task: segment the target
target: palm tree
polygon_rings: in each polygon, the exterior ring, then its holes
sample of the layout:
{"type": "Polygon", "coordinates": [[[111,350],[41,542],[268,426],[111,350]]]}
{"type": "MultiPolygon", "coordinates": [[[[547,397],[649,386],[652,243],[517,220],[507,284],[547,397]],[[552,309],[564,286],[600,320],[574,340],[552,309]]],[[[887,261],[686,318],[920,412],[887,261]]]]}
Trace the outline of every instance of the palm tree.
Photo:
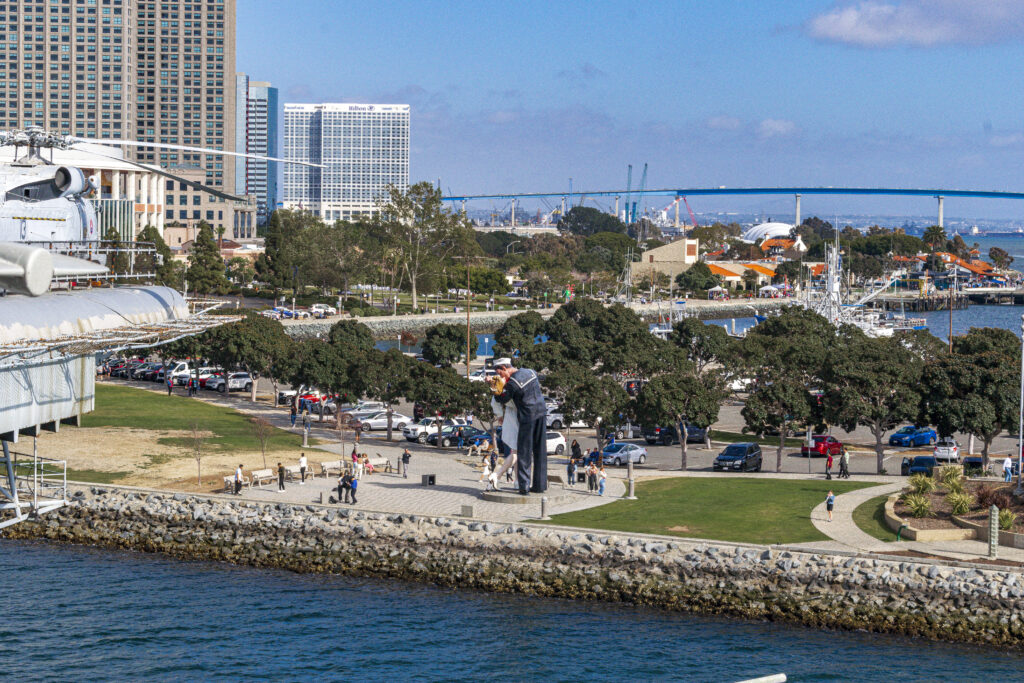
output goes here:
{"type": "Polygon", "coordinates": [[[923,241],[930,246],[933,251],[945,243],[946,239],[946,234],[943,227],[938,225],[932,225],[926,229],[923,235],[923,241]]]}

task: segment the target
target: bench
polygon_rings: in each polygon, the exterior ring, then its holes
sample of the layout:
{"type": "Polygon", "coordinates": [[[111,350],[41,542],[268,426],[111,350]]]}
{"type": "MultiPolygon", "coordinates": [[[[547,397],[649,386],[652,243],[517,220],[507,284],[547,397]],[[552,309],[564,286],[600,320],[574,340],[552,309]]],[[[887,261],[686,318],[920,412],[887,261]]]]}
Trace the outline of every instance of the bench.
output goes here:
{"type": "Polygon", "coordinates": [[[394,470],[390,461],[390,460],[378,453],[373,457],[368,457],[368,464],[372,466],[375,471],[393,472],[394,470]]]}
{"type": "Polygon", "coordinates": [[[252,483],[260,488],[264,482],[272,483],[277,478],[274,470],[270,469],[252,470],[252,483]]]}
{"type": "MultiPolygon", "coordinates": [[[[284,467],[287,480],[301,479],[301,469],[299,465],[292,465],[284,467]]],[[[312,469],[307,466],[307,474],[311,479],[313,474],[312,469]]]]}
{"type": "MultiPolygon", "coordinates": [[[[235,474],[223,476],[224,486],[224,491],[228,493],[234,493],[235,483],[235,474]]],[[[243,475],[242,482],[243,487],[251,487],[251,480],[243,475]]]]}
{"type": "Polygon", "coordinates": [[[345,472],[346,467],[340,460],[320,462],[321,473],[325,478],[329,476],[331,472],[336,471],[340,477],[345,472]]]}

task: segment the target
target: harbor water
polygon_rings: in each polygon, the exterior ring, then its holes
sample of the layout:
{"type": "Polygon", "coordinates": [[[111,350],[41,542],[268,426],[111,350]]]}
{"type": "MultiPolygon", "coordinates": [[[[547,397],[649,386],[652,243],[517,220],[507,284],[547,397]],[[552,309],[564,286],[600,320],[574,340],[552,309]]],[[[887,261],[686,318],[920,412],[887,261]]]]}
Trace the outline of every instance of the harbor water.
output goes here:
{"type": "Polygon", "coordinates": [[[175,561],[162,556],[26,542],[0,541],[0,574],[5,580],[5,617],[0,624],[0,680],[165,680],[640,681],[735,681],[770,673],[786,673],[791,681],[1019,680],[1024,658],[1013,653],[861,633],[824,632],[786,625],[700,617],[613,605],[451,591],[416,584],[245,568],[223,564],[175,561]]]}

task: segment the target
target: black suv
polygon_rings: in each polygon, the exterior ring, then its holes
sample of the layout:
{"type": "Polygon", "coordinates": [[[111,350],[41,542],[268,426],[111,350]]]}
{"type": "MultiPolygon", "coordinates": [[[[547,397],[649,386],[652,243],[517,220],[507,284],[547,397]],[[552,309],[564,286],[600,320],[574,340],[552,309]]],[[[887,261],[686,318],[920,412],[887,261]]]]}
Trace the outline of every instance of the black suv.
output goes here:
{"type": "MultiPolygon", "coordinates": [[[[646,426],[642,429],[644,438],[648,444],[653,445],[659,443],[666,446],[679,444],[678,435],[674,426],[646,426]]],[[[687,443],[704,443],[707,430],[693,425],[688,425],[685,427],[687,443]]]]}
{"type": "Polygon", "coordinates": [[[736,443],[730,445],[715,458],[713,465],[713,470],[740,471],[760,471],[762,466],[762,453],[760,447],[757,443],[736,443]]]}

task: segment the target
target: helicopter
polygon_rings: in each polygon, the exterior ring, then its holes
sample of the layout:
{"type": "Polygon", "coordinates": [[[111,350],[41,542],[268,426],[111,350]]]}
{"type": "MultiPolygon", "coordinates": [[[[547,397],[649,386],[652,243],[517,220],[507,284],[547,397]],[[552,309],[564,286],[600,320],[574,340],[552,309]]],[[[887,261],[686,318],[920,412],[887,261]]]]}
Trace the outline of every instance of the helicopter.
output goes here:
{"type": "Polygon", "coordinates": [[[39,153],[44,149],[71,150],[136,166],[144,171],[166,177],[223,199],[242,202],[246,200],[195,181],[177,176],[158,166],[139,163],[97,150],[96,146],[136,146],[215,154],[321,167],[313,163],[216,149],[117,139],[95,139],[50,133],[37,126],[24,129],[0,133],[0,147],[15,147],[15,161],[0,165],[0,290],[37,296],[45,291],[53,277],[77,277],[106,272],[105,268],[87,260],[56,253],[37,245],[41,243],[49,245],[97,242],[102,239],[95,209],[87,197],[98,189],[98,179],[88,177],[76,166],[52,164],[39,153]],[[21,147],[26,150],[22,156],[18,156],[21,147]]]}

